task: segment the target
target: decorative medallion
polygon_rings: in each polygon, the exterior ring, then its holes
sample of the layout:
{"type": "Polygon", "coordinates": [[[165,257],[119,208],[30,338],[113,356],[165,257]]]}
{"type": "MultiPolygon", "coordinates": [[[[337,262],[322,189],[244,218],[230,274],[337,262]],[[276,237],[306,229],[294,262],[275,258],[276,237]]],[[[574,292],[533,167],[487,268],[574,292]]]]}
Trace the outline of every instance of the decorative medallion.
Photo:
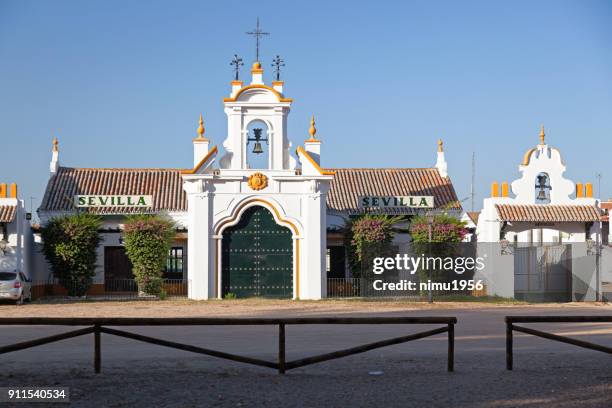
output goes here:
{"type": "Polygon", "coordinates": [[[259,172],[257,172],[252,174],[252,175],[248,177],[248,184],[251,189],[256,190],[261,190],[268,186],[268,177],[263,174],[259,172]]]}

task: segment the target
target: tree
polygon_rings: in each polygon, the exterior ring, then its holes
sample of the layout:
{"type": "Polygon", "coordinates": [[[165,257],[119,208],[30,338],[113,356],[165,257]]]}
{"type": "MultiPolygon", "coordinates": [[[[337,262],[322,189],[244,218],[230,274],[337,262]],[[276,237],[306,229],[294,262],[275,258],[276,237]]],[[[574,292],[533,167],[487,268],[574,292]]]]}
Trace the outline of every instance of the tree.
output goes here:
{"type": "MultiPolygon", "coordinates": [[[[410,234],[413,241],[412,246],[416,256],[422,255],[429,257],[438,258],[440,262],[459,257],[466,248],[462,248],[460,244],[468,232],[464,222],[447,214],[438,214],[430,218],[424,215],[418,216],[412,219],[410,227],[410,234]]],[[[434,281],[441,282],[456,279],[457,274],[450,274],[446,271],[442,270],[436,270],[434,271],[420,267],[418,273],[421,280],[425,281],[430,278],[434,281]]]]}
{"type": "Polygon", "coordinates": [[[95,271],[97,256],[96,251],[101,238],[98,231],[102,223],[98,216],[86,213],[75,214],[52,218],[41,230],[41,235],[43,242],[43,252],[50,265],[53,274],[67,291],[70,296],[84,296],[92,284],[95,271]]]}
{"type": "Polygon", "coordinates": [[[135,215],[128,218],[124,226],[124,242],[127,255],[133,266],[133,273],[138,284],[140,293],[155,295],[163,295],[162,286],[162,274],[175,234],[175,227],[172,221],[165,216],[153,215],[135,215]]]}

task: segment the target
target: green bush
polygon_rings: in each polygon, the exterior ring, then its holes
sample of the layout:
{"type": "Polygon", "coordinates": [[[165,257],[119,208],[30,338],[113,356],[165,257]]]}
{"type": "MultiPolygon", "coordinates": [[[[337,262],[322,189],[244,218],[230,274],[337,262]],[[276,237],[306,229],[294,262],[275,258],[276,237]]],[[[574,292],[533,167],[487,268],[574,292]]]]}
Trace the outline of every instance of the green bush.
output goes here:
{"type": "Polygon", "coordinates": [[[371,273],[373,258],[380,256],[388,256],[392,252],[391,242],[395,234],[393,226],[402,220],[403,217],[382,215],[365,214],[353,220],[347,225],[348,234],[345,234],[350,268],[354,277],[366,277],[371,273]]]}
{"type": "Polygon", "coordinates": [[[52,218],[41,230],[41,235],[43,242],[42,251],[50,265],[53,274],[67,291],[70,296],[84,296],[91,285],[95,272],[97,256],[96,251],[101,238],[98,231],[102,223],[98,216],[86,213],[76,214],[52,218]]]}
{"type": "Polygon", "coordinates": [[[136,215],[128,217],[124,227],[124,242],[127,255],[133,266],[133,273],[138,284],[140,293],[159,296],[162,292],[162,274],[175,233],[175,227],[172,221],[166,217],[155,215],[136,215]]]}

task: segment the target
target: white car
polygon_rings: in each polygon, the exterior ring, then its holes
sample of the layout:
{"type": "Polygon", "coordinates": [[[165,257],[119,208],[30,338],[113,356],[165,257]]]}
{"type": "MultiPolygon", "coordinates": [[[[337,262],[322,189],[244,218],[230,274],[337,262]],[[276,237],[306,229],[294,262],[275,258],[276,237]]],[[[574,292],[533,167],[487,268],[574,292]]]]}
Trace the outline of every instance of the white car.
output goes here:
{"type": "Polygon", "coordinates": [[[11,300],[16,302],[16,304],[23,304],[24,300],[32,301],[31,284],[31,280],[26,277],[22,272],[0,272],[0,300],[11,300]]]}

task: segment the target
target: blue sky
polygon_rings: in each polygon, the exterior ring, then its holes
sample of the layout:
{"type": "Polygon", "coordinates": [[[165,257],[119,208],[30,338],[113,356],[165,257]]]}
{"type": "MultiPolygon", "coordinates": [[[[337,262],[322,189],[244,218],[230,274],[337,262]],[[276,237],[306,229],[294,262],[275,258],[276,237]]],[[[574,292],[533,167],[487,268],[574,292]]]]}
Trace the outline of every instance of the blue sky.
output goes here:
{"type": "Polygon", "coordinates": [[[254,59],[254,41],[243,33],[252,29],[259,13],[263,29],[272,33],[263,40],[261,54],[267,82],[272,79],[270,63],[276,53],[287,61],[283,76],[287,96],[295,98],[288,127],[295,146],[306,138],[311,113],[316,114],[318,135],[324,141],[322,159],[327,167],[428,167],[435,163],[436,139],[444,138],[450,176],[461,199],[469,195],[472,151],[476,153],[476,205],[479,209],[492,181],[514,180],[524,151],[537,144],[540,124],[546,125],[547,141],[562,151],[570,180],[597,183],[595,175],[602,172],[602,196],[612,198],[612,1],[517,1],[507,2],[379,1],[375,2],[183,1],[0,1],[0,180],[19,183],[22,198],[42,198],[47,179],[52,136],[59,136],[62,165],[89,167],[190,167],[198,116],[203,111],[208,137],[218,144],[225,138],[226,122],[222,102],[233,76],[228,61],[238,52],[248,64],[254,59]]]}

